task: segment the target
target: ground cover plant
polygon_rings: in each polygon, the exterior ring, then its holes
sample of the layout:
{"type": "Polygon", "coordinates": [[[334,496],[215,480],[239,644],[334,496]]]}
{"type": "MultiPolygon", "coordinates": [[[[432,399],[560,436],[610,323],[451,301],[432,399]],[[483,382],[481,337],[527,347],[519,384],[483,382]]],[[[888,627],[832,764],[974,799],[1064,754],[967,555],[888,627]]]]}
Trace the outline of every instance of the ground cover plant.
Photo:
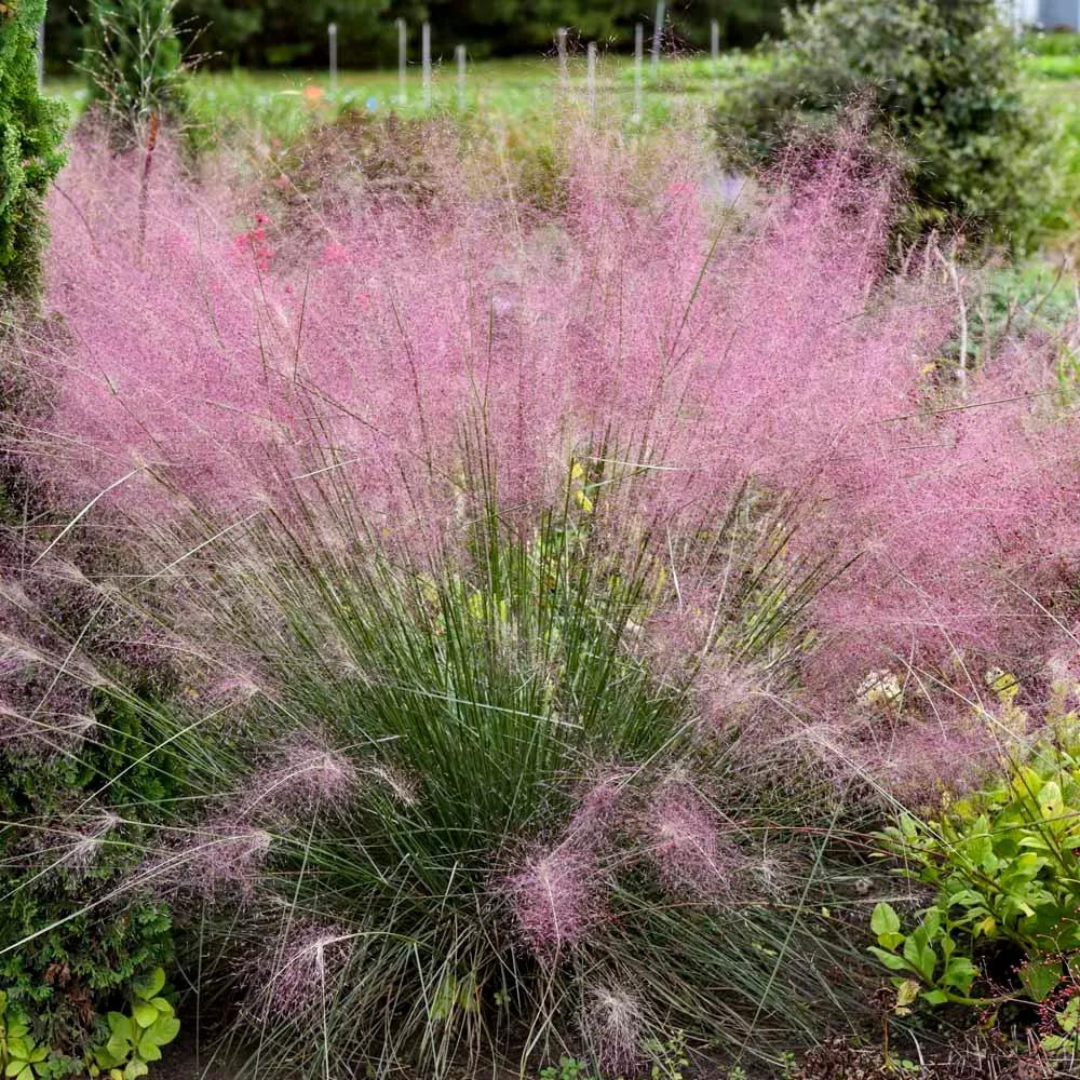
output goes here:
{"type": "Polygon", "coordinates": [[[1022,305],[975,293],[972,270],[942,238],[898,249],[891,240],[904,200],[903,172],[856,128],[795,148],[747,185],[718,174],[711,151],[685,141],[602,136],[573,110],[554,114],[543,155],[519,174],[456,121],[361,119],[309,131],[262,164],[206,142],[201,159],[162,140],[148,182],[145,148],[103,147],[84,129],[52,199],[46,316],[23,312],[5,340],[2,696],[6,887],[0,910],[5,1069],[32,1075],[153,1073],[181,1028],[213,1040],[233,1076],[452,1075],[492,1058],[534,1075],[676,1076],[708,1053],[730,1074],[809,1076],[861,1069],[957,1076],[1015,1054],[1014,1030],[1037,1043],[1023,1064],[1065,1059],[1072,1032],[1068,951],[1025,907],[1068,908],[1071,853],[1034,856],[1040,836],[1069,836],[1074,766],[1068,715],[1076,684],[1075,361],[1056,282],[1022,305]],[[956,1058],[970,1011],[1007,995],[996,1030],[956,1058]]]}

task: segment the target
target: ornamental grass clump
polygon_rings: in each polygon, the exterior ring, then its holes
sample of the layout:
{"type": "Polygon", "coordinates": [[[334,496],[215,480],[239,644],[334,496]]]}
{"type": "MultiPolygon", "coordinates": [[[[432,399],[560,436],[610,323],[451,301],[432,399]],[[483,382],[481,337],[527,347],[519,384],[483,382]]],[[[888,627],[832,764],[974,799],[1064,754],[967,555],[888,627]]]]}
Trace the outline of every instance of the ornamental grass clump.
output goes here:
{"type": "MultiPolygon", "coordinates": [[[[1061,469],[1072,424],[1044,391],[1050,347],[1011,348],[971,371],[949,360],[956,300],[947,252],[927,247],[898,272],[887,269],[894,186],[865,171],[863,149],[847,141],[796,161],[746,215],[716,205],[696,157],[641,154],[594,137],[569,149],[564,199],[544,214],[453,170],[421,200],[363,190],[279,223],[262,199],[164,172],[144,218],[132,163],[79,148],[54,212],[49,294],[63,325],[24,327],[18,360],[26,407],[5,419],[4,449],[49,496],[51,505],[18,527],[5,599],[37,651],[5,675],[15,683],[27,665],[94,691],[139,724],[130,762],[160,769],[165,799],[132,788],[125,765],[94,771],[95,784],[140,825],[137,865],[108,899],[173,903],[185,962],[234,1003],[240,1072],[310,1076],[411,1066],[429,1076],[510,1048],[526,1065],[576,1040],[599,1062],[641,1063],[676,1030],[740,1056],[810,1043],[824,1026],[856,1025],[869,998],[858,940],[873,879],[851,844],[872,809],[905,793],[915,747],[956,745],[986,714],[941,703],[979,695],[978,665],[1040,664],[1068,624],[1074,473],[1061,469]],[[83,618],[55,623],[39,600],[73,557],[85,566],[83,618]],[[145,669],[157,678],[131,678],[131,637],[145,669]],[[193,889],[176,872],[201,867],[193,889]]],[[[60,826],[64,810],[23,826],[60,826]]]]}
{"type": "MultiPolygon", "coordinates": [[[[539,213],[443,162],[444,182],[423,201],[361,188],[350,201],[314,205],[306,222],[292,205],[284,223],[231,190],[164,175],[142,235],[138,168],[80,147],[54,207],[50,294],[64,317],[62,332],[28,335],[19,345],[30,402],[8,444],[76,512],[93,501],[162,544],[207,513],[225,523],[304,501],[332,474],[367,518],[393,522],[395,542],[435,543],[454,510],[462,464],[461,418],[480,415],[503,506],[532,507],[556,497],[574,451],[615,432],[622,450],[650,473],[639,495],[678,545],[683,526],[746,484],[760,504],[786,500],[796,521],[789,550],[808,562],[834,558],[849,569],[815,604],[815,626],[832,644],[815,652],[812,681],[854,698],[869,672],[911,664],[940,674],[960,651],[1012,671],[1039,665],[1043,638],[1069,617],[1064,573],[1076,553],[1069,537],[1077,480],[1066,451],[1071,420],[1057,408],[1054,343],[1001,344],[987,364],[951,363],[958,298],[947,251],[928,247],[895,273],[886,267],[896,185],[865,167],[865,146],[847,136],[774,176],[774,193],[745,216],[718,206],[692,152],[677,160],[591,141],[568,150],[565,203],[558,213],[539,213]]],[[[692,630],[694,604],[684,606],[679,633],[692,630]]]]}
{"type": "MultiPolygon", "coordinates": [[[[582,1042],[598,1060],[647,1063],[649,1045],[677,1028],[738,1053],[745,1041],[805,1045],[826,1017],[859,1010],[809,957],[825,950],[849,958],[854,985],[865,965],[818,913],[823,902],[843,912],[848,868],[824,846],[854,826],[831,792],[808,781],[799,806],[760,810],[771,765],[748,775],[732,761],[724,738],[702,728],[688,679],[660,678],[650,669],[645,629],[653,613],[675,602],[675,576],[746,574],[757,586],[718,592],[710,645],[695,667],[735,654],[790,664],[786,636],[797,632],[801,594],[823,578],[812,566],[791,580],[774,511],[733,507],[722,519],[702,521],[676,561],[630,513],[641,471],[611,463],[584,485],[574,464],[567,468],[563,497],[532,523],[498,509],[496,479],[472,459],[462,476],[460,513],[436,550],[391,544],[346,501],[354,534],[329,531],[348,490],[330,477],[307,522],[275,515],[231,531],[161,574],[151,588],[102,583],[103,597],[153,608],[169,642],[184,634],[188,690],[169,701],[146,701],[125,688],[118,668],[104,686],[146,723],[146,754],[166,747],[184,767],[167,773],[172,799],[149,804],[133,789],[125,812],[155,835],[117,897],[171,902],[179,927],[191,926],[180,960],[203,973],[204,989],[241,1003],[231,1035],[239,1073],[313,1076],[367,1065],[380,1075],[409,1064],[432,1076],[481,1055],[513,1053],[528,1063],[582,1042]],[[753,870],[768,849],[797,847],[808,872],[785,888],[759,888],[753,870]],[[233,671],[254,674],[255,692],[222,699],[216,688],[233,671]],[[611,1004],[618,984],[637,988],[632,1014],[611,1004]],[[759,595],[772,595],[766,629],[759,595]]],[[[122,801],[130,792],[123,768],[96,780],[122,801]]],[[[624,460],[613,448],[590,459],[624,460]]]]}

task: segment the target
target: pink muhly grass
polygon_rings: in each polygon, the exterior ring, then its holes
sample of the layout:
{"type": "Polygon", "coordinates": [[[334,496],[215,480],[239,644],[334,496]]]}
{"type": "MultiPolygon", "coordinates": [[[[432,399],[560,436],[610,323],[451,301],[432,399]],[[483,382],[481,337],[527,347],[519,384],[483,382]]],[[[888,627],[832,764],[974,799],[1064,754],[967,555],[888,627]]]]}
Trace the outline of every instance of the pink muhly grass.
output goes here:
{"type": "Polygon", "coordinates": [[[329,747],[319,736],[304,733],[283,744],[274,760],[255,774],[238,801],[238,813],[249,818],[283,818],[293,821],[305,819],[317,811],[340,813],[346,809],[357,793],[359,777],[357,769],[348,756],[329,747]]]}
{"type": "Polygon", "coordinates": [[[224,818],[211,821],[195,828],[176,845],[149,863],[140,874],[139,880],[158,892],[196,895],[209,902],[229,901],[247,903],[254,899],[272,844],[271,834],[240,821],[224,818]]]}
{"type": "Polygon", "coordinates": [[[608,880],[604,864],[616,832],[623,824],[626,776],[619,771],[609,770],[581,783],[577,803],[560,841],[552,846],[538,846],[528,853],[520,867],[502,882],[501,888],[509,904],[517,929],[529,947],[537,954],[545,957],[584,941],[605,918],[608,880]]]}
{"type": "Polygon", "coordinates": [[[252,699],[262,692],[261,683],[248,673],[241,672],[211,682],[206,689],[206,695],[210,701],[217,703],[244,704],[252,699]]]}
{"type": "Polygon", "coordinates": [[[43,708],[39,706],[26,711],[19,711],[0,701],[0,746],[7,754],[25,754],[38,757],[64,756],[69,754],[96,728],[96,720],[89,711],[61,711],[64,701],[53,701],[43,708]]]}
{"type": "Polygon", "coordinates": [[[39,826],[34,822],[24,822],[28,827],[23,830],[12,848],[12,865],[24,860],[27,865],[43,872],[64,872],[78,877],[87,874],[95,864],[110,835],[123,825],[122,819],[112,811],[89,808],[84,813],[74,814],[54,822],[48,822],[39,826]]]}
{"type": "Polygon", "coordinates": [[[577,800],[577,806],[570,820],[567,836],[575,843],[603,844],[608,838],[608,832],[620,823],[629,775],[615,770],[608,770],[606,775],[602,773],[595,779],[581,785],[577,800]]]}
{"type": "Polygon", "coordinates": [[[62,866],[77,874],[84,874],[92,867],[109,835],[122,825],[121,819],[114,813],[107,811],[89,819],[86,823],[71,830],[59,833],[60,842],[70,845],[62,858],[62,866]]]}
{"type": "MultiPolygon", "coordinates": [[[[478,200],[453,176],[429,206],[394,200],[342,200],[315,220],[287,219],[209,183],[200,187],[160,172],[141,260],[131,209],[138,182],[120,163],[77,146],[53,201],[48,301],[70,330],[64,340],[20,343],[41,389],[39,413],[16,423],[7,442],[77,508],[107,491],[94,511],[130,519],[139,534],[157,536],[200,513],[229,523],[271,513],[308,522],[320,507],[349,505],[388,542],[443,542],[459,528],[463,430],[481,416],[502,504],[527,509],[558,497],[573,455],[592,451],[605,433],[646,468],[626,502],[634,514],[672,530],[722,515],[746,481],[760,498],[786,497],[798,525],[783,554],[852,565],[808,609],[821,644],[806,661],[806,678],[825,696],[838,684],[852,692],[885,655],[934,664],[958,650],[1032,662],[1053,622],[1039,614],[1067,602],[1060,583],[1077,564],[1075,419],[1054,414],[1050,349],[1029,341],[1005,346],[960,389],[925,372],[949,344],[955,299],[930,248],[896,273],[886,267],[895,185],[863,167],[862,150],[850,141],[782,175],[739,228],[716,203],[700,161],[680,145],[651,173],[629,152],[591,137],[571,154],[564,209],[544,220],[494,199],[478,200]]],[[[701,619],[672,629],[678,649],[699,635],[701,619]]],[[[319,542],[349,544],[353,532],[326,524],[319,542]]]]}
{"type": "Polygon", "coordinates": [[[933,709],[906,716],[901,723],[870,722],[861,728],[849,723],[844,752],[853,765],[852,774],[904,804],[920,811],[936,808],[944,796],[954,796],[970,789],[990,773],[1001,769],[1015,743],[1024,739],[1026,731],[1008,731],[1006,723],[995,716],[995,706],[958,701],[936,701],[933,709]]]}
{"type": "Polygon", "coordinates": [[[383,763],[375,763],[364,768],[364,774],[372,778],[389,794],[393,801],[405,807],[414,805],[420,797],[421,785],[419,781],[396,766],[383,763]]]}
{"type": "Polygon", "coordinates": [[[323,1007],[345,973],[352,955],[354,935],[340,925],[302,925],[292,928],[284,939],[275,943],[271,951],[265,954],[250,973],[257,997],[265,1014],[280,1019],[299,1019],[323,1007]]]}
{"type": "Polygon", "coordinates": [[[519,932],[530,949],[541,957],[557,954],[584,941],[605,917],[605,881],[598,852],[593,844],[578,842],[571,836],[555,847],[538,849],[528,856],[521,867],[504,881],[503,888],[519,932]]]}
{"type": "Polygon", "coordinates": [[[645,847],[645,853],[666,888],[676,893],[688,890],[699,897],[714,898],[732,893],[736,887],[736,879],[744,867],[745,859],[737,845],[725,836],[719,817],[699,792],[688,782],[674,780],[660,784],[648,800],[640,816],[639,828],[645,847]]]}
{"type": "Polygon", "coordinates": [[[9,637],[7,632],[0,634],[0,749],[13,753],[21,751],[40,756],[69,753],[91,733],[96,723],[91,710],[87,683],[96,678],[93,670],[82,657],[72,659],[67,665],[70,671],[65,671],[60,660],[52,657],[51,640],[45,639],[6,604],[0,603],[0,618],[4,619],[6,631],[19,636],[9,637]]]}
{"type": "Polygon", "coordinates": [[[643,1064],[642,1049],[645,1036],[644,1019],[639,1002],[630,992],[619,986],[598,986],[589,991],[585,1000],[582,1026],[588,1043],[596,1056],[599,1069],[605,1076],[622,1077],[636,1075],[643,1064]]]}

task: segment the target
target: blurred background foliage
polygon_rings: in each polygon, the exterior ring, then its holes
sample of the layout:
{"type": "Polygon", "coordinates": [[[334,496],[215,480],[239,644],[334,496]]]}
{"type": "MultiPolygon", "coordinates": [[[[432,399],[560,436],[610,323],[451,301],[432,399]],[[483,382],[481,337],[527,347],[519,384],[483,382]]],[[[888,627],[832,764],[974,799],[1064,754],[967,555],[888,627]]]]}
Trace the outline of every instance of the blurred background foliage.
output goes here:
{"type": "MultiPolygon", "coordinates": [[[[433,24],[433,55],[451,59],[456,43],[466,43],[473,58],[514,55],[549,49],[558,26],[572,27],[584,38],[632,43],[634,23],[651,19],[653,7],[638,0],[430,0],[314,0],[302,5],[283,0],[183,0],[176,8],[177,22],[186,27],[194,50],[213,66],[283,67],[321,65],[326,59],[326,25],[337,21],[342,64],[350,68],[396,63],[397,38],[394,20],[401,16],[409,22],[412,35],[418,39],[420,23],[426,19],[433,24]]],[[[708,47],[711,19],[719,19],[724,43],[744,48],[780,31],[786,0],[684,0],[666,5],[670,47],[696,49],[708,47]]],[[[88,0],[50,5],[47,26],[49,70],[61,72],[78,57],[87,20],[88,0]]]]}

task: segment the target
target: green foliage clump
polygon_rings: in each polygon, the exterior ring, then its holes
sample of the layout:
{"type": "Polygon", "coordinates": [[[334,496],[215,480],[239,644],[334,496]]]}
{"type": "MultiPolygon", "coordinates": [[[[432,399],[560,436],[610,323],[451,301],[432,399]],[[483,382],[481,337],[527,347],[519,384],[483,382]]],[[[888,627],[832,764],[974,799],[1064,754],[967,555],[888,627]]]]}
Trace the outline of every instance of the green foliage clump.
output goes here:
{"type": "Polygon", "coordinates": [[[93,1050],[90,1076],[96,1077],[106,1070],[110,1080],[132,1080],[148,1074],[150,1064],[162,1058],[162,1047],[172,1042],[179,1033],[180,1025],[171,1002],[162,995],[166,981],[165,971],[159,967],[132,982],[128,1013],[111,1011],[107,1018],[109,1036],[105,1044],[93,1050]]]}
{"type": "MultiPolygon", "coordinates": [[[[148,752],[139,716],[122,702],[102,694],[95,700],[95,733],[76,752],[42,757],[28,750],[5,752],[0,758],[0,855],[4,869],[4,889],[0,904],[0,986],[11,1006],[26,1015],[36,1041],[81,1061],[95,1039],[105,1011],[129,989],[138,975],[172,960],[172,917],[167,905],[150,897],[126,895],[122,887],[144,857],[146,826],[136,823],[122,805],[136,792],[152,807],[166,795],[161,755],[148,752]],[[123,779],[101,791],[101,779],[123,779]]],[[[179,773],[179,763],[172,763],[166,772],[179,773]]]]}
{"type": "Polygon", "coordinates": [[[186,110],[183,82],[184,66],[181,44],[174,22],[175,0],[91,0],[82,67],[88,76],[90,99],[104,110],[119,137],[143,144],[152,143],[157,126],[162,121],[180,121],[186,110]]]}
{"type": "Polygon", "coordinates": [[[61,104],[43,97],[37,87],[36,27],[45,14],[45,0],[8,0],[0,5],[0,301],[6,294],[31,298],[40,286],[41,271],[40,258],[45,232],[40,203],[63,161],[60,145],[63,133],[65,110],[61,104]]]}
{"type": "Polygon", "coordinates": [[[165,984],[165,971],[160,967],[134,980],[130,988],[130,1014],[110,1011],[100,1037],[105,1041],[78,1057],[64,1053],[36,1035],[35,1012],[10,1004],[6,992],[0,990],[0,1074],[15,1080],[55,1080],[74,1075],[96,1077],[107,1075],[108,1080],[135,1080],[149,1073],[149,1064],[162,1059],[161,1047],[168,1045],[179,1032],[180,1025],[171,1002],[162,996],[165,984]]]}
{"type": "Polygon", "coordinates": [[[1069,959],[1080,951],[1080,741],[1074,714],[1068,714],[1011,766],[1001,781],[946,805],[938,820],[921,821],[906,813],[879,837],[884,851],[903,860],[905,874],[935,889],[934,899],[913,930],[903,930],[901,916],[887,903],[877,904],[871,926],[878,943],[870,950],[893,973],[901,1009],[920,998],[931,1005],[1004,1002],[996,987],[1006,987],[1006,998],[1049,999],[1069,972],[1069,959]],[[972,999],[972,986],[981,974],[986,976],[982,998],[972,999]]]}
{"type": "Polygon", "coordinates": [[[51,1067],[49,1046],[38,1044],[31,1033],[30,1026],[21,1010],[8,1007],[7,995],[0,990],[0,1069],[5,1077],[12,1077],[16,1080],[36,1080],[47,1075],[57,1075],[51,1067]]]}
{"type": "Polygon", "coordinates": [[[959,226],[972,233],[1021,247],[1028,245],[1039,205],[1044,162],[1039,150],[1046,143],[1022,94],[1019,51],[1013,31],[1001,20],[997,0],[898,0],[894,3],[867,4],[862,0],[827,0],[786,15],[787,38],[772,49],[770,69],[750,72],[728,93],[717,115],[716,126],[727,146],[757,162],[773,160],[792,138],[834,123],[852,101],[865,106],[874,132],[902,146],[912,203],[906,224],[912,230],[959,226]]]}

